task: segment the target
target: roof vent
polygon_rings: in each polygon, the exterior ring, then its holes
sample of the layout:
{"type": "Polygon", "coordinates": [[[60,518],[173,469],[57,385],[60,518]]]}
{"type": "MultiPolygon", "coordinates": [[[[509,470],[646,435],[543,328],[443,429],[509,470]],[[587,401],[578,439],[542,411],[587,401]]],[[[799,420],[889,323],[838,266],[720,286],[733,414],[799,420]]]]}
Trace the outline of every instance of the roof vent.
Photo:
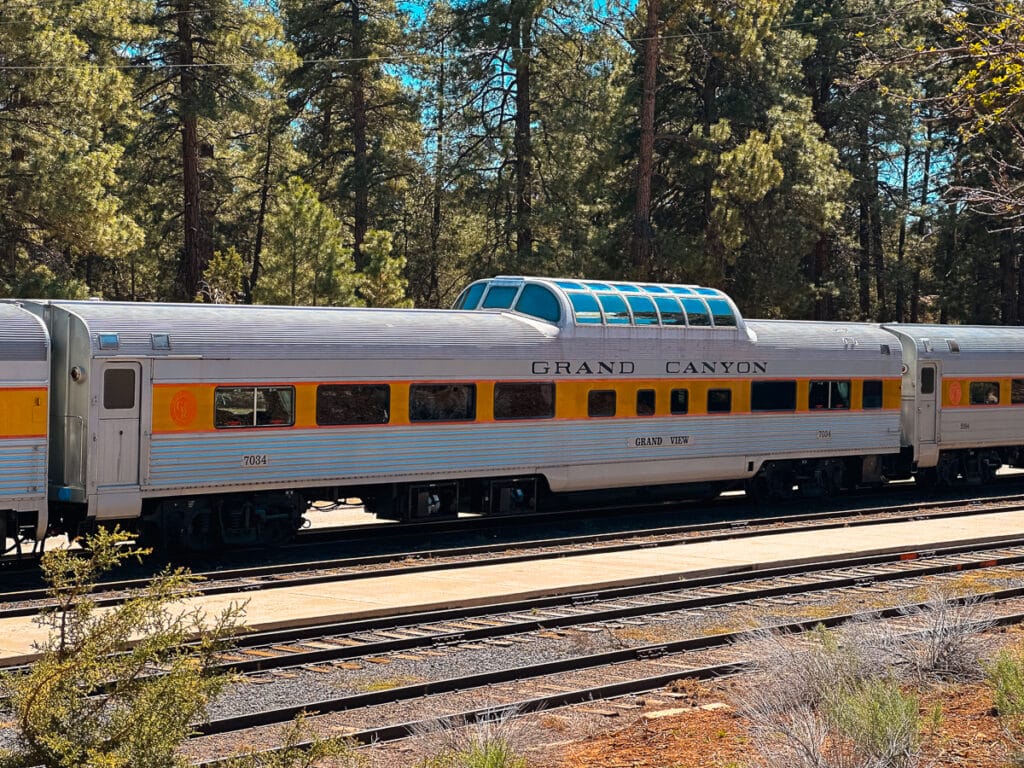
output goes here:
{"type": "Polygon", "coordinates": [[[953,339],[946,339],[947,344],[950,352],[959,354],[960,348],[957,340],[953,339]]]}
{"type": "Polygon", "coordinates": [[[151,334],[151,345],[153,350],[160,351],[170,351],[170,340],[168,334],[155,334],[151,334]]]}
{"type": "Polygon", "coordinates": [[[100,350],[117,350],[119,347],[119,336],[115,333],[102,333],[98,335],[98,342],[100,350]]]}
{"type": "Polygon", "coordinates": [[[891,352],[890,345],[886,344],[881,344],[880,349],[881,355],[886,356],[890,356],[891,352]]]}

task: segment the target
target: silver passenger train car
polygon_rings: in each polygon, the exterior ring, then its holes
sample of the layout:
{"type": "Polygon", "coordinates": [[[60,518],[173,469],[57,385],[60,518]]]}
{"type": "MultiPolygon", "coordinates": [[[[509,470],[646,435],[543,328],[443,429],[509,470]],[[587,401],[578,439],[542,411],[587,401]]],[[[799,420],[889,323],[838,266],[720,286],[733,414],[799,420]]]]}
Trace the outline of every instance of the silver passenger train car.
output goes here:
{"type": "MultiPolygon", "coordinates": [[[[693,286],[501,277],[469,285],[452,310],[343,309],[52,301],[22,301],[4,311],[41,317],[51,339],[49,526],[74,532],[105,521],[137,526],[154,540],[190,549],[281,540],[295,533],[311,500],[362,497],[368,512],[396,520],[453,515],[462,509],[502,515],[535,509],[557,494],[604,489],[695,489],[709,493],[740,486],[762,499],[832,493],[840,488],[914,474],[933,483],[988,476],[993,465],[1018,462],[1012,407],[1024,396],[1024,332],[1013,329],[746,320],[721,291],[693,286]],[[920,413],[935,421],[932,437],[920,413]]],[[[39,529],[46,528],[46,510],[38,510],[39,529]]]]}
{"type": "Polygon", "coordinates": [[[46,331],[39,319],[15,306],[0,304],[0,546],[0,551],[7,549],[8,538],[19,548],[23,540],[41,537],[47,529],[46,462],[47,450],[47,415],[49,372],[49,345],[46,331]]]}

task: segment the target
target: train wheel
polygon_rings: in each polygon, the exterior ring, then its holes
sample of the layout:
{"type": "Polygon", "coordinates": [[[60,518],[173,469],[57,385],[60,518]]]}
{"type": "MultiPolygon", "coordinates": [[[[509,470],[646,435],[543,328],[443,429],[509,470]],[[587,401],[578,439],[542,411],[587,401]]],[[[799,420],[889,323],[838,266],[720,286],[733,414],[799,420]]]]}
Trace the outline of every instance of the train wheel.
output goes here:
{"type": "Polygon", "coordinates": [[[766,463],[757,474],[746,483],[745,492],[761,503],[769,503],[789,499],[794,495],[795,477],[793,470],[787,463],[766,463]]]}

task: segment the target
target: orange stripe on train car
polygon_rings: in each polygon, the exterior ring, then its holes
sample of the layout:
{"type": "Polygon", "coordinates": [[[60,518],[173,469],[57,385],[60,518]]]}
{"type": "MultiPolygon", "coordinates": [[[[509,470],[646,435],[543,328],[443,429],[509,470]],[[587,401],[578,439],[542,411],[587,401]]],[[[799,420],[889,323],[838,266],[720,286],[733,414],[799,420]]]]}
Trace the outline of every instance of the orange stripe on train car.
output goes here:
{"type": "Polygon", "coordinates": [[[41,438],[46,436],[48,395],[46,387],[0,387],[0,439],[27,438],[41,438]]]}
{"type": "MultiPolygon", "coordinates": [[[[440,383],[429,379],[416,380],[292,382],[236,382],[157,384],[153,386],[152,430],[154,434],[218,431],[214,425],[214,393],[218,387],[294,387],[296,395],[294,428],[353,429],[388,426],[409,426],[408,408],[409,388],[412,384],[440,383]],[[389,385],[391,389],[391,418],[388,425],[317,425],[316,420],[316,388],[323,385],[389,385]]],[[[733,394],[732,410],[715,417],[750,416],[750,379],[587,379],[556,381],[556,410],[554,420],[582,420],[590,418],[587,413],[587,393],[594,389],[613,389],[617,395],[617,418],[642,418],[707,416],[706,397],[709,389],[729,389],[733,394]],[[653,415],[640,417],[636,412],[636,392],[650,388],[656,392],[656,409],[653,415]],[[687,414],[671,414],[670,397],[673,389],[688,389],[689,410],[687,414]]],[[[550,382],[550,379],[516,379],[504,380],[446,381],[442,383],[471,383],[477,386],[477,418],[468,423],[496,423],[493,414],[494,384],[509,382],[550,382]]],[[[852,379],[851,408],[820,411],[803,406],[783,413],[812,414],[829,414],[862,412],[863,379],[852,379]]],[[[883,382],[883,407],[872,411],[898,411],[900,407],[900,378],[870,379],[883,382]]],[[[802,377],[793,379],[798,382],[798,402],[806,403],[808,381],[841,380],[818,377],[802,377]]],[[[275,429],[271,425],[250,428],[257,430],[275,429]]]]}

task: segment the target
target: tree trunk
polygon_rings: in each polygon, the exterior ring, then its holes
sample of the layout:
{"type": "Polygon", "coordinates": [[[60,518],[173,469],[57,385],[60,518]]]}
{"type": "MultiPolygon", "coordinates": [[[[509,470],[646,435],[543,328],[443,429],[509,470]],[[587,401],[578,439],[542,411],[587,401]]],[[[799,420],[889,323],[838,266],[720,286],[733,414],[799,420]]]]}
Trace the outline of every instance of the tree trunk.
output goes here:
{"type": "Polygon", "coordinates": [[[266,220],[269,198],[273,140],[273,121],[268,119],[264,160],[261,173],[260,199],[250,274],[244,285],[244,293],[245,303],[252,304],[254,295],[260,275],[263,241],[265,236],[266,220]]]}
{"type": "Polygon", "coordinates": [[[884,316],[887,311],[887,277],[884,256],[884,245],[882,235],[882,220],[881,201],[879,193],[878,165],[877,158],[871,157],[871,183],[868,191],[870,195],[870,234],[876,290],[876,312],[878,321],[884,321],[888,319],[884,316]]]}
{"type": "Polygon", "coordinates": [[[179,268],[178,298],[187,301],[194,301],[204,272],[212,256],[210,243],[205,233],[201,202],[201,189],[199,163],[197,100],[198,93],[197,76],[194,69],[193,10],[190,0],[178,0],[177,11],[180,75],[180,101],[179,110],[181,117],[182,143],[184,248],[179,268]]]}
{"type": "Polygon", "coordinates": [[[860,249],[860,256],[858,270],[859,299],[860,319],[867,322],[871,317],[870,286],[871,262],[871,250],[869,230],[869,207],[867,201],[862,194],[859,206],[859,217],[858,234],[860,249]]]}
{"type": "Polygon", "coordinates": [[[651,189],[653,169],[654,123],[656,100],[657,71],[659,56],[660,0],[647,0],[644,48],[640,118],[640,135],[637,174],[637,182],[632,245],[632,267],[636,279],[649,279],[652,269],[653,228],[651,218],[651,189]]]}
{"type": "Polygon", "coordinates": [[[440,68],[438,76],[438,95],[436,109],[436,140],[433,195],[430,231],[430,260],[426,290],[424,292],[427,306],[438,307],[440,303],[439,274],[439,264],[441,259],[440,246],[440,237],[442,221],[442,203],[445,159],[445,96],[446,78],[445,57],[446,41],[443,34],[440,43],[440,68]]]}
{"type": "Polygon", "coordinates": [[[905,258],[907,234],[907,218],[909,214],[909,177],[911,150],[911,141],[908,135],[904,149],[902,169],[902,176],[900,218],[896,259],[897,264],[895,286],[895,308],[894,317],[897,322],[905,322],[905,258]]]}
{"type": "MultiPolygon", "coordinates": [[[[828,270],[829,258],[829,253],[831,246],[831,240],[829,235],[823,233],[815,245],[812,257],[812,268],[811,283],[818,288],[825,282],[828,270]]],[[[830,299],[819,291],[815,301],[813,313],[813,319],[818,320],[830,319],[831,314],[830,299]]]]}
{"type": "Polygon", "coordinates": [[[366,52],[364,48],[365,23],[362,17],[360,1],[354,0],[351,5],[352,39],[352,118],[354,207],[353,216],[353,258],[356,271],[365,271],[368,262],[362,251],[369,225],[369,206],[370,166],[368,152],[367,132],[368,120],[366,102],[366,52]]]}
{"type": "MultiPolygon", "coordinates": [[[[925,119],[926,133],[925,151],[923,160],[921,193],[919,200],[921,211],[917,225],[917,234],[921,242],[927,233],[927,218],[925,214],[927,208],[930,185],[930,169],[932,153],[932,144],[933,130],[931,121],[925,119]]],[[[913,282],[910,303],[910,322],[915,323],[919,321],[919,312],[921,285],[921,275],[922,267],[919,258],[915,258],[914,264],[913,282]]]]}
{"type": "MultiPolygon", "coordinates": [[[[712,271],[711,282],[716,283],[725,279],[725,256],[720,233],[714,221],[714,208],[713,187],[715,175],[714,166],[709,162],[704,169],[703,178],[703,215],[705,230],[705,256],[709,267],[712,271]]],[[[710,139],[712,125],[716,112],[718,66],[715,57],[710,57],[706,67],[704,83],[701,92],[702,134],[705,139],[710,139]]]]}
{"type": "Polygon", "coordinates": [[[517,15],[513,18],[516,51],[513,57],[515,72],[515,111],[514,128],[515,172],[516,176],[515,191],[516,245],[517,261],[521,268],[529,269],[532,258],[533,234],[532,230],[533,196],[533,176],[531,118],[532,101],[531,88],[532,27],[534,21],[532,5],[528,5],[521,16],[517,15]]]}

